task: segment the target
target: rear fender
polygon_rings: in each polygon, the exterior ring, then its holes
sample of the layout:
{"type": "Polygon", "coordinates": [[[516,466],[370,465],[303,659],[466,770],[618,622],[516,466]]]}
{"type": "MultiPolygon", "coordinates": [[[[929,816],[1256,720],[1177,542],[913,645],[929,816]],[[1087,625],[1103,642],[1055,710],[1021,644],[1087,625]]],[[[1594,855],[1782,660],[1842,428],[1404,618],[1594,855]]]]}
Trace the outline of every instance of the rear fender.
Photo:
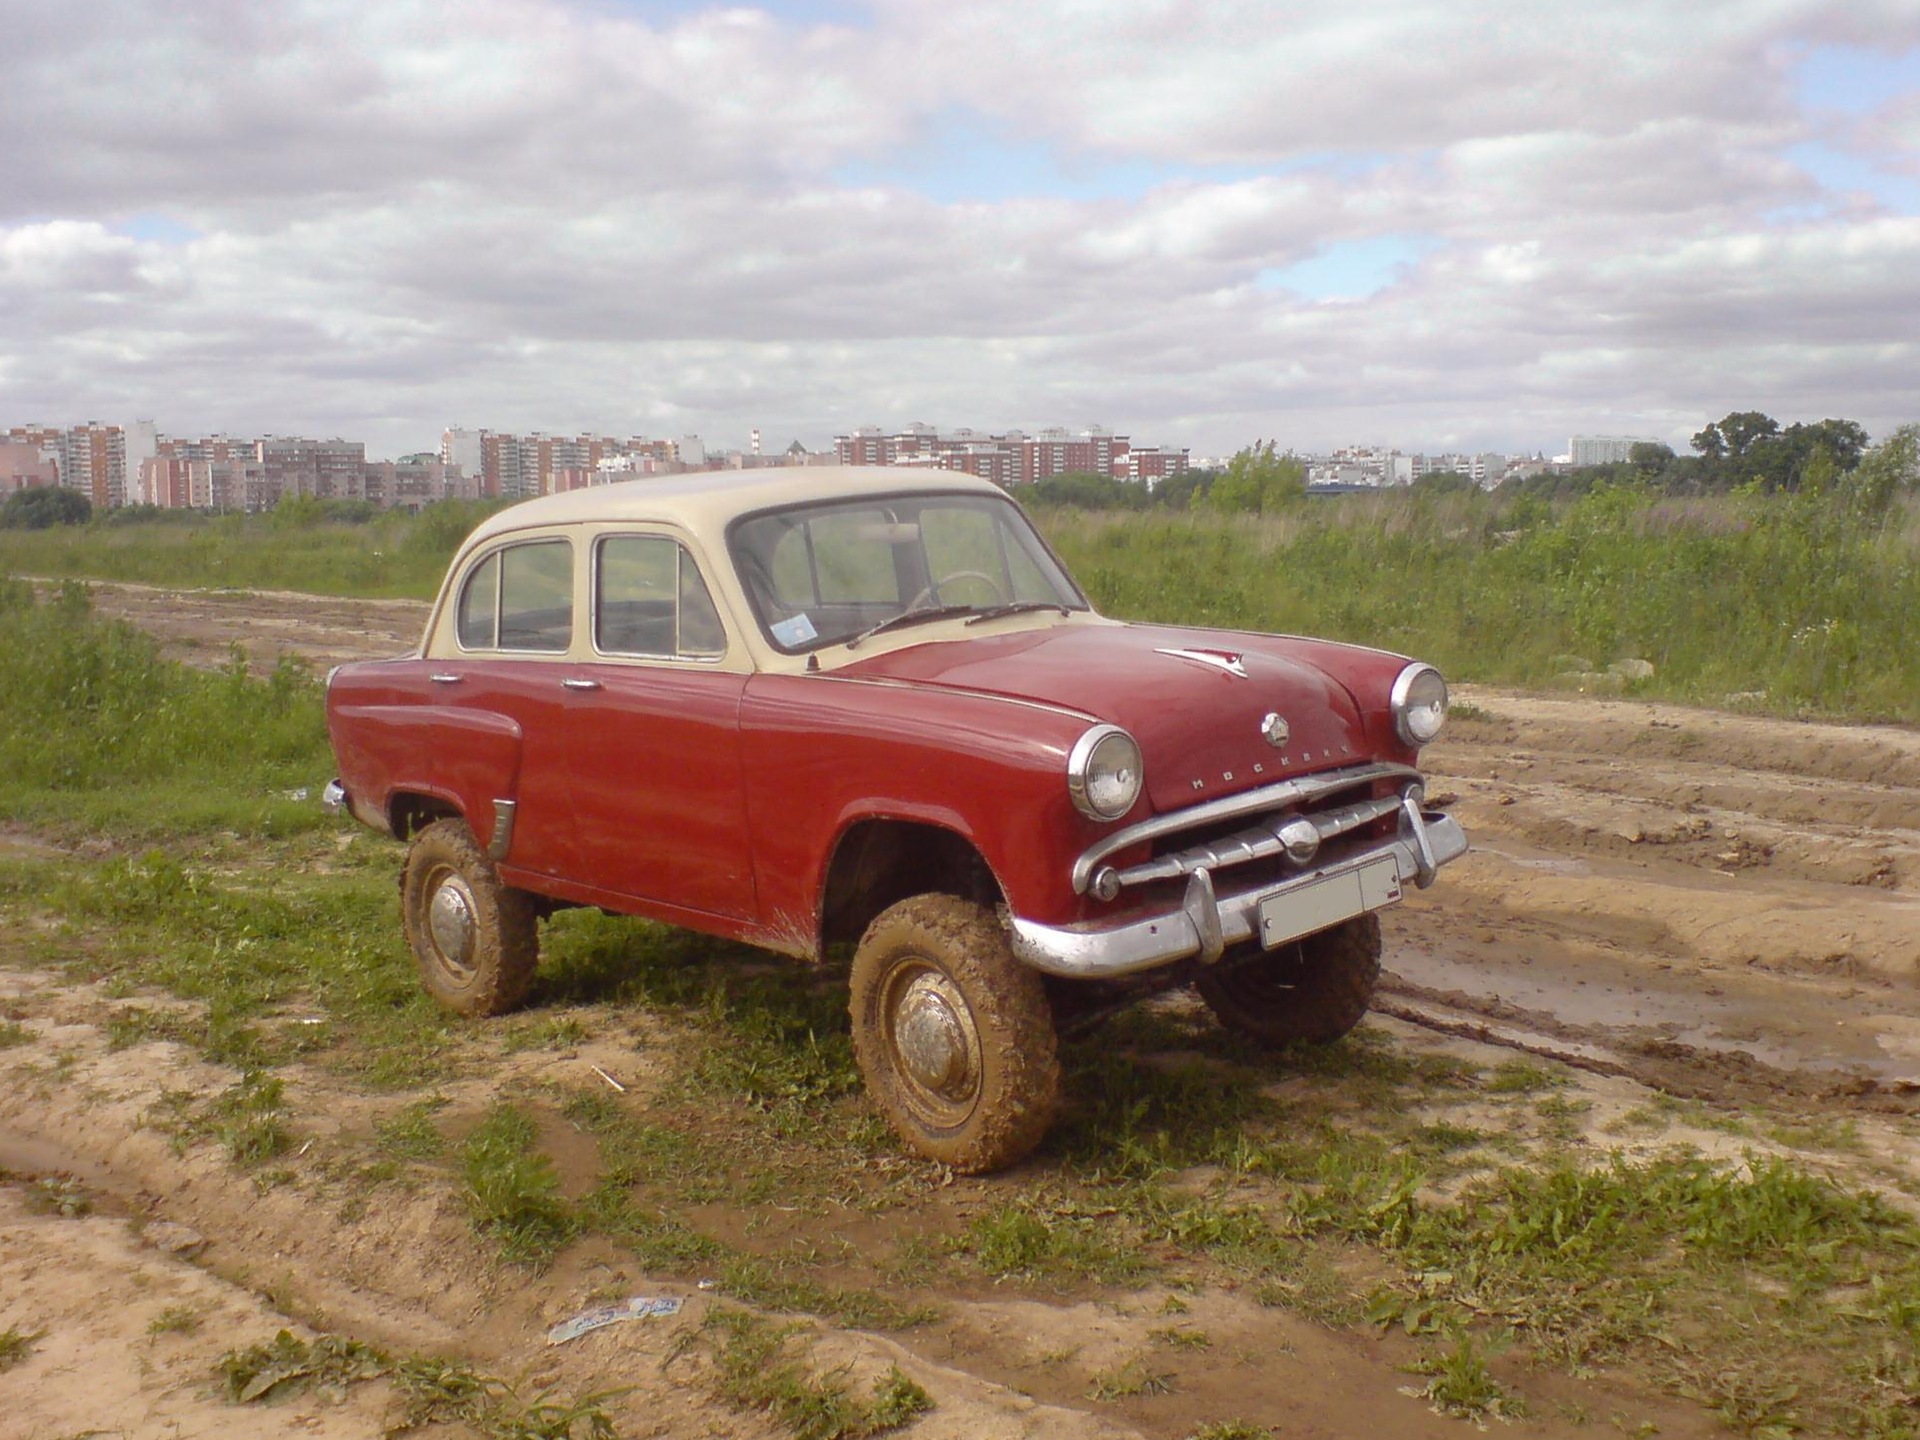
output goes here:
{"type": "Polygon", "coordinates": [[[390,809],[390,797],[399,790],[443,797],[459,808],[482,847],[492,845],[496,801],[516,798],[523,744],[521,725],[510,718],[490,711],[434,706],[341,706],[335,731],[340,761],[350,792],[375,797],[382,813],[390,809]]]}

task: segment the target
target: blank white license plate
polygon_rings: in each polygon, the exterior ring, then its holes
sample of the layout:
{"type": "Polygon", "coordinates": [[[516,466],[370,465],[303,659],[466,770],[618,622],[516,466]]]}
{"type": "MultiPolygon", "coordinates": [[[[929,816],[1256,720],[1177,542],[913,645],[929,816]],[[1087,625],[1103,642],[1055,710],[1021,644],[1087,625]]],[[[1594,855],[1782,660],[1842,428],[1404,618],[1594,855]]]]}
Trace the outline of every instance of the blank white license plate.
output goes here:
{"type": "Polygon", "coordinates": [[[1269,949],[1327,928],[1349,918],[1398,902],[1402,894],[1396,862],[1389,854],[1349,871],[1326,876],[1262,901],[1259,910],[1261,944],[1269,949]]]}

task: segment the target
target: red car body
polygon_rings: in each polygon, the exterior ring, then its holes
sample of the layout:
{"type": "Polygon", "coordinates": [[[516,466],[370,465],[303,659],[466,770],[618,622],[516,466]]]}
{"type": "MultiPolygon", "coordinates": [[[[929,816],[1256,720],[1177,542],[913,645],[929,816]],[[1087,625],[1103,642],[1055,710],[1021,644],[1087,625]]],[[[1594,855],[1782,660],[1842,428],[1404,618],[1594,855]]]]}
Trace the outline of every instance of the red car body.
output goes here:
{"type": "MultiPolygon", "coordinates": [[[[364,822],[403,839],[438,821],[463,824],[505,890],[550,907],[584,903],[714,933],[804,958],[861,937],[888,906],[923,891],[959,895],[996,916],[1019,963],[1061,985],[1209,965],[1239,948],[1269,949],[1384,906],[1466,848],[1457,825],[1424,809],[1416,763],[1420,727],[1444,713],[1444,686],[1430,669],[1373,649],[1293,637],[1122,624],[1096,616],[1014,505],[986,481],[917,471],[812,469],[632,482],[523,503],[484,522],[456,556],[418,654],[342,666],[328,679],[328,720],[341,774],[330,794],[364,822]]],[[[470,943],[480,903],[467,891],[440,897],[450,947],[470,943]]],[[[432,951],[435,895],[422,894],[417,946],[432,951]]]]}

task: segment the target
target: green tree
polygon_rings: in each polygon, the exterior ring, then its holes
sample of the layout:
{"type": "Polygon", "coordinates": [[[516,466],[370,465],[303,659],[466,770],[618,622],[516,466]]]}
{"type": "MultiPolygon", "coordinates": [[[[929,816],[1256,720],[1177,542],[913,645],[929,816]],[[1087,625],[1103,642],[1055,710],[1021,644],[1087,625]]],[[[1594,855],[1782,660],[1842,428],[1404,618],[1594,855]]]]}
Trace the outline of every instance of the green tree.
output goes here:
{"type": "Polygon", "coordinates": [[[1709,424],[1692,438],[1693,448],[1709,458],[1722,459],[1743,456],[1759,441],[1778,435],[1781,430],[1778,422],[1761,412],[1731,412],[1721,420],[1709,424]]]}
{"type": "Polygon", "coordinates": [[[92,515],[91,501],[78,491],[58,486],[28,487],[16,492],[0,505],[0,528],[25,529],[43,529],[58,525],[76,525],[88,523],[92,515]]]}
{"type": "Polygon", "coordinates": [[[1417,493],[1434,495],[1472,492],[1478,489],[1477,483],[1469,476],[1458,471],[1429,471],[1412,482],[1412,489],[1417,493]]]}
{"type": "Polygon", "coordinates": [[[1900,427],[1878,445],[1867,451],[1856,468],[1843,482],[1842,488],[1855,508],[1864,513],[1876,515],[1885,513],[1898,493],[1920,491],[1920,424],[1910,423],[1900,427]]]}
{"type": "Polygon", "coordinates": [[[1267,513],[1282,510],[1305,495],[1305,467],[1295,456],[1277,454],[1275,441],[1267,441],[1239,451],[1206,491],[1205,508],[1226,513],[1267,513]]]}
{"type": "Polygon", "coordinates": [[[1149,502],[1148,492],[1143,484],[1092,472],[1070,472],[1040,480],[1022,492],[1022,498],[1041,506],[1058,505],[1097,510],[1128,510],[1145,508],[1149,502]]]}
{"type": "Polygon", "coordinates": [[[1189,470],[1163,478],[1152,489],[1151,500],[1155,507],[1178,511],[1190,509],[1197,495],[1202,493],[1213,477],[1211,471],[1189,470]]]}

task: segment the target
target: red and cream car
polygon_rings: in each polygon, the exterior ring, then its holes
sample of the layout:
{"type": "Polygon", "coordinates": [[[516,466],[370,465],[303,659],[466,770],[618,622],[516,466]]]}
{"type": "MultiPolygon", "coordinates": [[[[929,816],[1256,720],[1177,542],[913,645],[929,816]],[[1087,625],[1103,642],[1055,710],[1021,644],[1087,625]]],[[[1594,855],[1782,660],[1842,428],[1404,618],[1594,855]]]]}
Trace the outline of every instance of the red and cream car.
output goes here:
{"type": "Polygon", "coordinates": [[[492,1015],[520,1002],[534,977],[539,918],[570,904],[646,916],[812,960],[848,944],[854,1049],[870,1090],[906,1144],[959,1170],[1011,1164],[1041,1140],[1058,1104],[1057,1036],[1147,993],[1191,983],[1224,1023],[1266,1044],[1334,1039],[1368,1009],[1379,966],[1378,912],[1467,848],[1456,823],[1425,808],[1417,753],[1443,726],[1448,691],[1432,667],[1370,649],[1309,639],[1119,623],[1096,614],[1019,507],[994,485],[949,472],[807,467],[629,482],[528,501],[487,519],[456,555],[416,656],[341,666],[328,680],[328,721],[341,775],[327,793],[365,823],[410,842],[402,879],[402,920],[428,990],[455,1011],[492,1015]]]}

